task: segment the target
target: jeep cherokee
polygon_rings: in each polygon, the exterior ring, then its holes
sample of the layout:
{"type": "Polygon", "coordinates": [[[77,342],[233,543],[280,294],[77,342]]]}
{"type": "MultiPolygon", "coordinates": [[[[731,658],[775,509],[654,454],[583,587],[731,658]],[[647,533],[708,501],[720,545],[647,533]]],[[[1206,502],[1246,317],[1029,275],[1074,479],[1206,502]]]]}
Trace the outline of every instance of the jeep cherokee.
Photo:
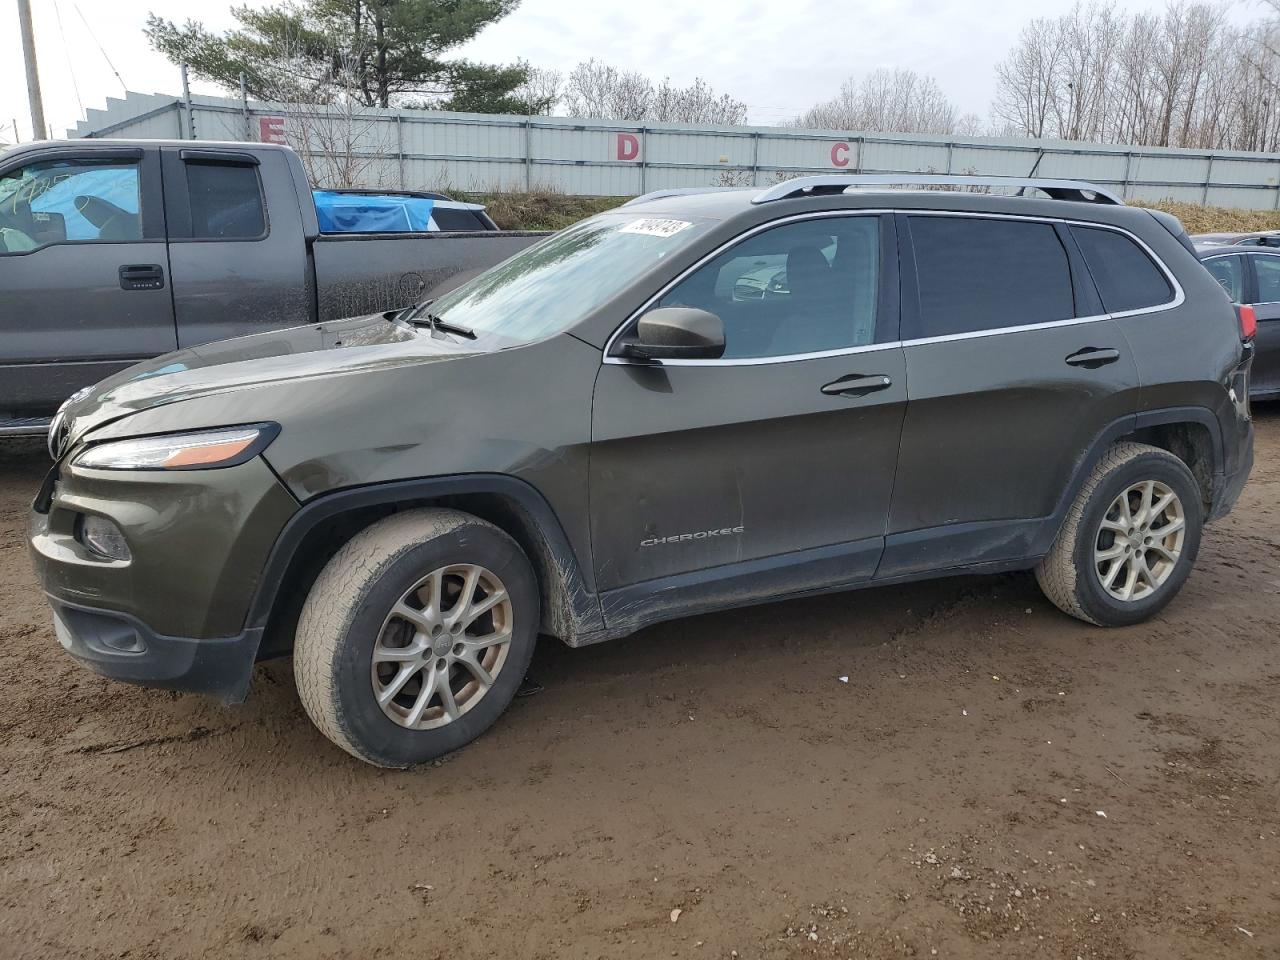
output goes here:
{"type": "Polygon", "coordinates": [[[771,188],[657,192],[563,230],[435,300],[405,311],[270,333],[180,351],[123,371],[67,402],[49,431],[55,464],[32,508],[30,544],[59,639],[71,655],[106,677],[244,699],[256,660],[291,652],[300,699],[311,718],[332,741],[364,761],[393,768],[421,763],[468,743],[497,719],[520,686],[539,634],[579,647],[673,617],[771,600],[951,574],[1033,569],[1047,597],[1066,613],[1102,627],[1137,623],[1163,609],[1191,573],[1204,524],[1232,508],[1252,466],[1247,323],[1203,266],[1174,218],[1124,205],[1100,187],[1072,182],[915,178],[988,191],[890,190],[890,176],[795,179],[771,188]]]}

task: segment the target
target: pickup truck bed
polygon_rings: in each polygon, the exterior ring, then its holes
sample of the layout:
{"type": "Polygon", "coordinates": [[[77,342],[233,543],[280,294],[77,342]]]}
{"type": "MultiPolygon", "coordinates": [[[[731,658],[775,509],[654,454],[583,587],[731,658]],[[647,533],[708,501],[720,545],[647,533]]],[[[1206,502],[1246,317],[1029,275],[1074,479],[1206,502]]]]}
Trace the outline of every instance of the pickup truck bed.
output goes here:
{"type": "Polygon", "coordinates": [[[290,149],[268,144],[89,139],[26,144],[0,154],[0,436],[43,432],[58,405],[70,394],[140,360],[215,340],[325,320],[397,309],[418,302],[441,283],[455,283],[508,257],[546,234],[515,232],[322,234],[303,165],[290,149]]]}
{"type": "Polygon", "coordinates": [[[426,293],[449,281],[457,282],[511,256],[546,233],[511,232],[425,233],[408,238],[402,235],[362,234],[320,236],[311,247],[317,276],[325,278],[318,285],[318,315],[321,320],[338,319],[372,313],[421,301],[426,293]]]}

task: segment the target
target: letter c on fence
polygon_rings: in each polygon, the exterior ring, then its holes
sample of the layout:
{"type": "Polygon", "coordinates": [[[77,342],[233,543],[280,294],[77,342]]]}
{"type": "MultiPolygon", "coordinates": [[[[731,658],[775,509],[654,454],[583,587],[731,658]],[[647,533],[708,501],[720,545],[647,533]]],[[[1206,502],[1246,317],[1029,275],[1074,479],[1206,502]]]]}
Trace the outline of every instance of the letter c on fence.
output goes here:
{"type": "Polygon", "coordinates": [[[617,159],[621,161],[629,161],[638,159],[640,149],[640,144],[638,139],[635,135],[627,133],[619,133],[617,137],[617,159]]]}
{"type": "Polygon", "coordinates": [[[832,166],[840,168],[847,167],[849,163],[848,152],[849,154],[849,144],[845,142],[840,142],[833,145],[830,152],[830,158],[832,166]]]}

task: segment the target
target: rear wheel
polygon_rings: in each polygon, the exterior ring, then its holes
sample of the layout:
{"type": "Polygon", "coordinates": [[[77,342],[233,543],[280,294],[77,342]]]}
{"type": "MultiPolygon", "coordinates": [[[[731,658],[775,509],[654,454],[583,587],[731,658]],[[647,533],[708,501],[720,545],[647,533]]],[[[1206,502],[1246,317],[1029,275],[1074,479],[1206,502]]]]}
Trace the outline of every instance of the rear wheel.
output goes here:
{"type": "Polygon", "coordinates": [[[1115,626],[1137,623],[1155,614],[1173,598],[1188,577],[1200,544],[1203,508],[1198,484],[1185,463],[1165,450],[1127,441],[1113,446],[1095,467],[1077,497],[1049,554],[1036,569],[1037,580],[1046,596],[1064,612],[1093,624],[1115,626]]]}
{"type": "Polygon", "coordinates": [[[516,542],[494,526],[457,510],[427,509],[395,514],[367,528],[342,547],[317,578],[301,613],[295,642],[294,665],[300,699],[316,726],[339,746],[368,763],[402,768],[429,761],[474,739],[497,719],[517,691],[535,647],[539,597],[531,567],[516,542]]]}

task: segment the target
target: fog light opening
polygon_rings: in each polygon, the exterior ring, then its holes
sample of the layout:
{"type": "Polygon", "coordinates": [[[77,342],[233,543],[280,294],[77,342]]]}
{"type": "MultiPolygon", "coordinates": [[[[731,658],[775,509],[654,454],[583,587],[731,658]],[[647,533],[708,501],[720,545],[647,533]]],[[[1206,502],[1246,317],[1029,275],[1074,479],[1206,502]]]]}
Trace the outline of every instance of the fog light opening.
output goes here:
{"type": "Polygon", "coordinates": [[[131,552],[123,534],[114,522],[106,518],[93,515],[82,515],[78,530],[80,542],[92,552],[106,559],[125,561],[131,560],[131,552]]]}

